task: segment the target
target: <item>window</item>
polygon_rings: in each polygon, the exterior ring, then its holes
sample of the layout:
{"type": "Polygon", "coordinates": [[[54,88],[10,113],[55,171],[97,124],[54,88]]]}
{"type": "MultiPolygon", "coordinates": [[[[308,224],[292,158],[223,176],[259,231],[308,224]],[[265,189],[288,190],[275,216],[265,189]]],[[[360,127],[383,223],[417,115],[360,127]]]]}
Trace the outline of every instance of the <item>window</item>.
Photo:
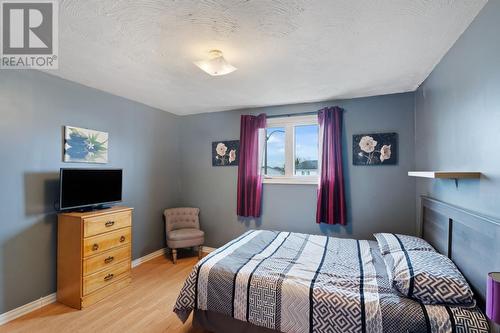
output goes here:
{"type": "Polygon", "coordinates": [[[266,130],[266,145],[264,153],[264,175],[273,176],[285,176],[285,127],[267,127],[266,130]]]}
{"type": "Polygon", "coordinates": [[[264,183],[297,184],[318,184],[319,166],[318,160],[319,152],[318,137],[319,128],[316,115],[309,116],[295,116],[275,118],[271,118],[267,120],[267,127],[261,138],[264,142],[264,150],[262,168],[262,173],[264,176],[264,183]]]}

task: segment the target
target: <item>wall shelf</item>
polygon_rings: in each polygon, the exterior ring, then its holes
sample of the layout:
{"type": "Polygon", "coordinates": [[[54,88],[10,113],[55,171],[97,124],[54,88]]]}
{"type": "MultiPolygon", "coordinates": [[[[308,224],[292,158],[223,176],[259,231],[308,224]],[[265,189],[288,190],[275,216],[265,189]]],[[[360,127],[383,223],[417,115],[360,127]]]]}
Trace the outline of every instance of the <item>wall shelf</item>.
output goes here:
{"type": "Polygon", "coordinates": [[[482,176],[480,172],[467,172],[445,171],[410,171],[407,176],[435,179],[450,179],[454,180],[457,188],[458,188],[458,181],[462,179],[478,179],[482,176]]]}
{"type": "Polygon", "coordinates": [[[407,176],[418,177],[438,179],[478,179],[482,176],[480,172],[460,172],[440,171],[410,171],[407,176]]]}

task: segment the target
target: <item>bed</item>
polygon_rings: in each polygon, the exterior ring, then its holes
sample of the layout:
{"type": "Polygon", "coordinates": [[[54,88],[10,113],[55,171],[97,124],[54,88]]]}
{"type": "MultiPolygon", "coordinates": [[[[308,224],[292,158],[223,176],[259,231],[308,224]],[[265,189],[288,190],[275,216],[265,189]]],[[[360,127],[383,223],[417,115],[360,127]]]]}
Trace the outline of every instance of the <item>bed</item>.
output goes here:
{"type": "MultiPolygon", "coordinates": [[[[426,305],[400,295],[392,287],[384,261],[376,242],[365,240],[355,240],[277,231],[251,230],[205,257],[193,269],[179,295],[174,311],[182,321],[186,321],[190,313],[194,311],[193,324],[215,332],[432,332],[489,332],[489,324],[478,306],[469,307],[434,305],[426,305]]],[[[429,215],[428,211],[423,213],[423,221],[429,215]]],[[[427,233],[440,237],[428,229],[427,233]]]]}

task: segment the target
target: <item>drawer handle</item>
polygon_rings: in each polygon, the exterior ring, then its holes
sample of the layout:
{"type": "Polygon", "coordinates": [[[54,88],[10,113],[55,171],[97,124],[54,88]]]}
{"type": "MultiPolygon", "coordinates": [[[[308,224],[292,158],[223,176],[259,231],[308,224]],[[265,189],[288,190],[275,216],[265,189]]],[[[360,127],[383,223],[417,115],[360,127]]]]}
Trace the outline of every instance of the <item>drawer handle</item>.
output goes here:
{"type": "Polygon", "coordinates": [[[93,244],[92,249],[93,251],[97,251],[99,249],[99,245],[96,243],[97,244],[93,244]]]}
{"type": "Polygon", "coordinates": [[[120,242],[124,242],[126,240],[125,236],[121,236],[120,238],[120,242]]]}
{"type": "Polygon", "coordinates": [[[109,274],[104,277],[104,281],[108,281],[112,279],[113,279],[114,275],[115,274],[109,274]]]}
{"type": "Polygon", "coordinates": [[[112,256],[108,256],[110,257],[105,258],[104,263],[107,264],[113,261],[114,259],[114,257],[112,256]]]}
{"type": "Polygon", "coordinates": [[[114,225],[115,223],[115,221],[108,221],[105,223],[105,227],[110,227],[114,225]]]}

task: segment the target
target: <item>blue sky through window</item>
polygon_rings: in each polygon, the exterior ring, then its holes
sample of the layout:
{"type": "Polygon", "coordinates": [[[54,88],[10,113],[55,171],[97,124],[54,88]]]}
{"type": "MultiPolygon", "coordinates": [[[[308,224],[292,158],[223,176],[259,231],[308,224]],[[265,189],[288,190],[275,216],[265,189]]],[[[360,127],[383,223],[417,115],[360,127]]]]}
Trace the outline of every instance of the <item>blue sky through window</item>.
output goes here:
{"type": "Polygon", "coordinates": [[[304,126],[295,126],[295,157],[302,161],[318,161],[318,125],[306,125],[304,126]]]}
{"type": "Polygon", "coordinates": [[[275,167],[284,168],[285,162],[285,140],[284,127],[278,128],[266,128],[267,146],[267,165],[272,168],[275,167]]]}
{"type": "MultiPolygon", "coordinates": [[[[296,142],[295,149],[296,158],[299,158],[301,161],[308,160],[318,161],[318,125],[305,125],[303,126],[296,126],[295,129],[296,142]]],[[[269,138],[267,142],[267,155],[268,167],[274,168],[272,167],[284,168],[285,162],[285,136],[283,127],[278,127],[274,128],[266,128],[266,136],[269,138]]]]}

